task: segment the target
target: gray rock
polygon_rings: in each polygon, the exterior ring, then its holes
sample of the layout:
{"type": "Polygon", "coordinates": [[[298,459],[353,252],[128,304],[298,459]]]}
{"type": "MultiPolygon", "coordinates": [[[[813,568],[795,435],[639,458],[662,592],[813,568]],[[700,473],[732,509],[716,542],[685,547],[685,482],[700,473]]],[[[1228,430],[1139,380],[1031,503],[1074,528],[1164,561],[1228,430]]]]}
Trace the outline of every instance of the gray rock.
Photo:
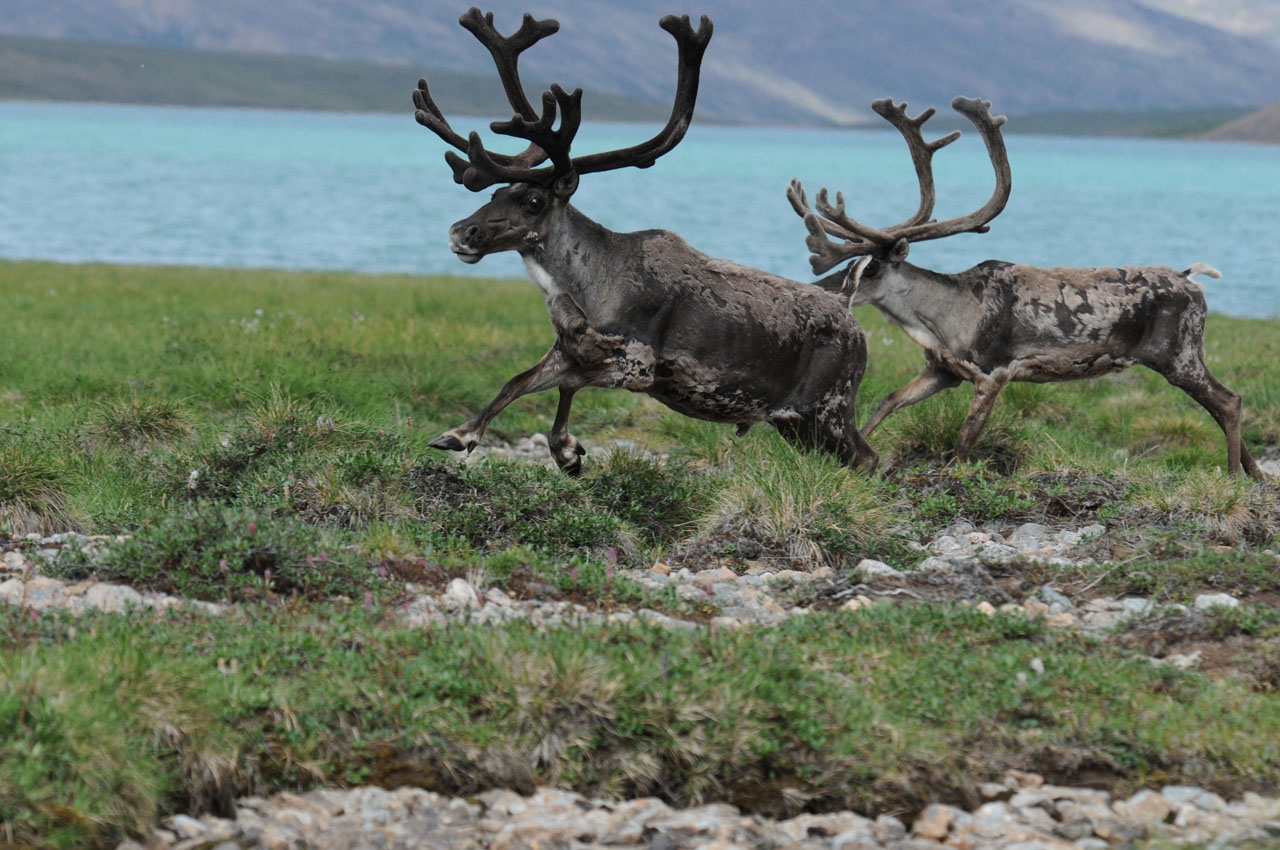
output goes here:
{"type": "Polygon", "coordinates": [[[948,535],[942,535],[929,544],[929,550],[939,556],[946,558],[964,558],[972,555],[973,547],[967,541],[948,535]]]}
{"type": "Polygon", "coordinates": [[[479,607],[479,597],[474,587],[463,578],[455,578],[449,584],[441,600],[441,609],[452,611],[465,611],[479,607]]]}
{"type": "Polygon", "coordinates": [[[1214,608],[1234,608],[1240,606],[1240,601],[1232,595],[1224,593],[1218,593],[1216,594],[1202,594],[1197,596],[1194,601],[1193,606],[1197,611],[1208,611],[1214,608]]]}
{"type": "Polygon", "coordinates": [[[1050,530],[1042,524],[1028,522],[1018,527],[1007,537],[1006,544],[1018,548],[1039,549],[1050,535],[1050,530]]]}
{"type": "Polygon", "coordinates": [[[954,569],[954,563],[951,559],[937,556],[931,556],[926,558],[916,565],[915,570],[923,572],[945,572],[954,569]]]}
{"type": "Polygon", "coordinates": [[[1048,605],[1060,605],[1064,611],[1074,611],[1075,607],[1069,598],[1054,588],[1050,585],[1046,584],[1041,587],[1039,593],[1041,599],[1048,605]]]}
{"type": "Polygon", "coordinates": [[[902,578],[902,572],[883,562],[877,560],[863,558],[855,568],[855,572],[868,579],[881,578],[902,578]]]}
{"type": "Polygon", "coordinates": [[[141,608],[144,604],[144,598],[141,593],[127,586],[102,583],[98,583],[91,586],[84,595],[85,605],[110,613],[124,613],[133,608],[141,608]]]}
{"type": "Polygon", "coordinates": [[[1142,617],[1151,613],[1155,608],[1154,604],[1150,599],[1135,597],[1128,597],[1121,600],[1124,613],[1130,616],[1142,617]]]}

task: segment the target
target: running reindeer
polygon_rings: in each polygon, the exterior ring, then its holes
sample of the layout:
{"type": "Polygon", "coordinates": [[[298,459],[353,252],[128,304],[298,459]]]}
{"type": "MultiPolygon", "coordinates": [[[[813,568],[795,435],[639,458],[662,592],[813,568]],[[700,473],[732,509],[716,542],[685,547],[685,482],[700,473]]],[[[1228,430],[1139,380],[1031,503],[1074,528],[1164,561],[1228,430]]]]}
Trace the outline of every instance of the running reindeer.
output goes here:
{"type": "Polygon", "coordinates": [[[1199,262],[1182,272],[1167,267],[1043,268],[990,260],[957,274],[940,274],[905,262],[911,243],[967,232],[982,233],[1005,206],[1011,190],[1011,173],[1001,131],[1005,116],[992,117],[989,102],[957,97],[951,104],[979,130],[995,171],[997,187],[983,207],[967,215],[942,221],[931,219],[935,198],[931,156],[960,135],[958,131],[926,143],[921,127],[935,111],[931,107],[913,119],[889,98],[875,101],[872,108],[902,133],[910,149],[920,189],[920,203],[915,215],[899,224],[879,230],[846,216],[842,193],[832,205],[825,188],[818,194],[814,213],[798,180],[793,180],[787,194],[795,211],[804,218],[813,271],[821,275],[847,259],[856,258],[847,268],[816,282],[823,289],[841,294],[852,307],[871,303],[925,349],[926,367],[915,378],[885,398],[861,431],[865,439],[891,412],[967,381],[974,383],[974,395],[957,440],[956,456],[967,459],[1002,389],[1011,381],[1052,382],[1094,377],[1140,364],[1156,371],[1206,409],[1226,434],[1228,472],[1264,478],[1240,436],[1241,398],[1215,379],[1204,364],[1203,339],[1207,309],[1202,287],[1191,279],[1198,274],[1219,278],[1219,272],[1199,262]]]}
{"type": "Polygon", "coordinates": [[[554,460],[567,474],[579,474],[584,450],[567,429],[573,396],[584,387],[610,387],[645,393],[685,416],[737,425],[740,435],[755,422],[770,422],[792,443],[829,452],[847,464],[874,469],[876,457],[855,427],[855,395],[866,365],[866,338],[841,299],[822,289],[703,255],[666,230],[614,233],[586,217],[569,203],[582,175],[629,167],[648,167],[680,143],[693,116],[702,57],[713,30],[705,15],[696,31],[687,17],[665,16],[659,24],[678,42],[678,69],[674,107],[664,128],[654,137],[631,148],[571,157],[570,149],[581,120],[581,88],[571,94],[555,84],[543,96],[540,116],[525,96],[517,70],[519,53],[558,29],[557,22],[526,17],[513,36],[502,36],[493,26],[493,16],[472,8],[459,21],[490,51],[515,116],[490,126],[494,132],[526,141],[529,147],[518,155],[491,154],[474,131],[466,140],[452,130],[422,80],[414,96],[417,120],[463,154],[445,152],[456,181],[474,192],[503,183],[486,205],[449,228],[450,249],[465,263],[475,263],[492,252],[516,250],[545,300],[556,335],[555,345],[536,365],[511,379],[480,413],[430,442],[434,448],[471,452],[496,414],[523,395],[558,387],[560,400],[548,443],[554,460]]]}

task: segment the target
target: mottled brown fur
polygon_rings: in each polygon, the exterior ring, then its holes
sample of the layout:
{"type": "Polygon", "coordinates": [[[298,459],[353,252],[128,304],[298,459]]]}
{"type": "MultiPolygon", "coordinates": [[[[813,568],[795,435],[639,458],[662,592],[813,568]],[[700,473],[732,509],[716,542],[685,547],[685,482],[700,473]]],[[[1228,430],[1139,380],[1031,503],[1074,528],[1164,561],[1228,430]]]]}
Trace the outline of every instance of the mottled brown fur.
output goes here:
{"type": "Polygon", "coordinates": [[[515,157],[490,154],[475,133],[465,140],[448,125],[423,79],[414,95],[417,120],[464,155],[446,153],[457,182],[474,191],[505,183],[479,211],[450,227],[450,248],[468,264],[498,251],[517,251],[543,295],[558,339],[539,363],[509,381],[491,403],[471,420],[431,441],[436,448],[470,451],[478,442],[492,418],[515,399],[526,394],[558,387],[561,397],[548,444],[558,465],[572,475],[580,470],[583,450],[567,429],[573,394],[585,387],[615,387],[648,394],[686,416],[737,424],[740,434],[756,422],[772,422],[790,442],[834,453],[842,462],[873,468],[877,459],[855,426],[855,395],[866,365],[865,335],[841,300],[819,289],[703,255],[667,231],[613,233],[580,213],[569,203],[581,175],[627,167],[648,167],[681,141],[692,119],[702,58],[714,28],[705,15],[695,31],[688,17],[665,16],[659,25],[676,39],[678,53],[676,91],[671,116],[657,136],[629,148],[572,158],[569,152],[581,119],[581,89],[571,94],[555,84],[543,97],[540,117],[522,90],[517,69],[519,53],[558,30],[558,23],[526,17],[515,35],[502,36],[491,18],[473,7],[459,21],[490,50],[515,116],[491,127],[497,132],[529,141],[528,149],[515,157]]]}
{"type": "Polygon", "coordinates": [[[889,413],[967,381],[974,384],[974,395],[957,441],[956,456],[967,459],[1003,387],[1012,381],[1051,382],[1092,377],[1142,364],[1156,371],[1203,406],[1225,432],[1229,473],[1264,478],[1240,436],[1241,398],[1217,381],[1204,364],[1203,337],[1207,310],[1202,288],[1191,279],[1197,274],[1220,275],[1201,263],[1179,272],[1167,267],[1043,268],[990,260],[958,274],[940,274],[905,262],[912,243],[968,232],[984,232],[1003,209],[1011,193],[1011,172],[1001,130],[1007,119],[990,114],[990,102],[958,96],[951,105],[972,122],[984,141],[996,177],[992,197],[975,212],[942,221],[931,218],[935,202],[932,155],[959,137],[958,131],[926,143],[922,126],[935,111],[929,108],[913,119],[889,98],[873,102],[873,108],[901,132],[910,149],[921,192],[920,207],[909,220],[880,230],[848,217],[841,194],[831,204],[825,187],[817,197],[817,212],[810,208],[802,184],[794,179],[786,194],[796,212],[805,220],[813,269],[818,275],[853,257],[847,269],[820,280],[818,285],[851,300],[852,305],[872,304],[925,349],[927,366],[919,375],[884,399],[861,432],[867,437],[889,413]]]}
{"type": "Polygon", "coordinates": [[[956,445],[957,456],[967,459],[1002,388],[1012,381],[1051,382],[1094,377],[1138,364],[1153,369],[1200,403],[1223,429],[1227,442],[1229,472],[1264,477],[1240,436],[1241,398],[1217,381],[1203,362],[1203,337],[1207,310],[1202,287],[1190,278],[1196,273],[1218,274],[1200,265],[1179,273],[1170,267],[1046,268],[989,261],[954,275],[940,274],[902,262],[873,259],[819,281],[822,287],[851,294],[851,305],[873,304],[924,347],[928,366],[910,382],[886,397],[861,430],[865,438],[892,412],[967,381],[973,383],[976,391],[956,445]]]}
{"type": "Polygon", "coordinates": [[[818,288],[704,255],[668,231],[613,233],[586,218],[568,203],[568,194],[529,183],[501,188],[487,205],[449,230],[454,251],[472,261],[499,250],[518,250],[543,294],[558,340],[541,362],[513,379],[478,416],[432,441],[439,448],[468,451],[476,445],[494,416],[520,395],[558,387],[562,400],[548,441],[558,465],[572,473],[579,469],[582,450],[566,426],[573,394],[586,387],[613,387],[648,394],[677,412],[696,418],[736,424],[741,432],[757,422],[771,423],[796,444],[831,452],[847,463],[873,468],[876,458],[856,428],[854,404],[866,361],[866,336],[841,299],[818,288]]]}

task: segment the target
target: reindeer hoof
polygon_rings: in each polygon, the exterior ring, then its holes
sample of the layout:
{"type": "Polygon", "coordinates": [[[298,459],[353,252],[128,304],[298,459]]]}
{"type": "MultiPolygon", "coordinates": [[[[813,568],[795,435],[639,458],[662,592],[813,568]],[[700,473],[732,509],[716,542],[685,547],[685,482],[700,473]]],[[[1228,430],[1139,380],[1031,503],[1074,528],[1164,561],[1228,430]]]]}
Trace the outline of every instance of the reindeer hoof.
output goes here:
{"type": "Polygon", "coordinates": [[[433,448],[450,451],[463,451],[468,449],[456,436],[446,434],[438,437],[429,442],[429,446],[433,448]]]}
{"type": "Polygon", "coordinates": [[[576,439],[569,437],[570,441],[558,446],[552,450],[552,457],[559,468],[566,474],[574,478],[582,474],[582,459],[586,454],[586,449],[578,443],[576,439]]]}

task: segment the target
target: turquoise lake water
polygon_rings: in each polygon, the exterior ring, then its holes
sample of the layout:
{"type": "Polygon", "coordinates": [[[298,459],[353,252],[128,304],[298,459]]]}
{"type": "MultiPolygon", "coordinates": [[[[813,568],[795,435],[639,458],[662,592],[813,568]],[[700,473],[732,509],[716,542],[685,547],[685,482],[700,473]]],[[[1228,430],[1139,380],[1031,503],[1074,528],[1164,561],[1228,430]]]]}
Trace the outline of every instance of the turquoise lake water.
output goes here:
{"type": "MultiPolygon", "coordinates": [[[[523,268],[514,254],[490,257],[473,267],[458,262],[447,250],[446,229],[487,199],[454,184],[443,158],[445,145],[406,114],[393,115],[0,102],[0,258],[301,269],[341,269],[523,278],[523,268]]],[[[1049,138],[1007,134],[1013,177],[1012,199],[988,234],[966,234],[913,247],[911,261],[941,271],[956,271],[989,258],[1046,265],[1211,264],[1223,272],[1223,280],[1205,282],[1210,309],[1237,316],[1280,317],[1280,147],[1155,140],[1049,138]]],[[[810,281],[803,227],[784,197],[789,178],[801,177],[812,195],[823,185],[844,191],[850,216],[883,227],[913,213],[919,195],[905,144],[895,132],[724,127],[694,124],[684,142],[652,168],[586,176],[574,202],[581,211],[616,231],[660,227],[678,232],[702,252],[810,281]]],[[[994,180],[981,142],[973,131],[935,156],[939,218],[960,215],[982,205],[994,180]]],[[[652,136],[654,125],[584,125],[575,146],[579,154],[626,146],[652,136]]],[[[487,120],[459,117],[454,128],[487,130],[487,120]]]]}

